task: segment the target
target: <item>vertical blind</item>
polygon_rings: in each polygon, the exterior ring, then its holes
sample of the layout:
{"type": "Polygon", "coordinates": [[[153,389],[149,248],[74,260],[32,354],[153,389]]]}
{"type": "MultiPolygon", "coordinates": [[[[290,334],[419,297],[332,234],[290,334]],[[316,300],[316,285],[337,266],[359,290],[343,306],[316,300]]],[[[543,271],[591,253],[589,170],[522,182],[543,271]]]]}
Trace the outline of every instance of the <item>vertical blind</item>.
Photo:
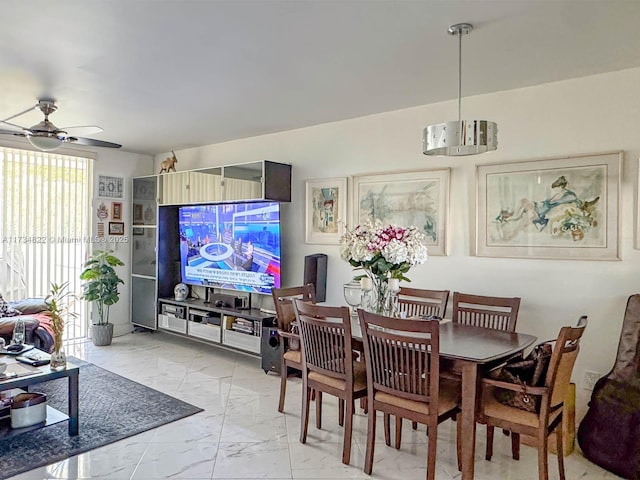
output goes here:
{"type": "MultiPolygon", "coordinates": [[[[2,241],[0,252],[0,291],[7,300],[47,296],[53,283],[69,282],[69,291],[79,295],[81,291],[79,276],[90,246],[91,224],[92,173],[93,159],[54,153],[0,147],[0,234],[2,241]]],[[[66,325],[65,332],[67,338],[77,338],[87,336],[87,317],[84,302],[75,302],[73,308],[78,317],[66,325]]]]}

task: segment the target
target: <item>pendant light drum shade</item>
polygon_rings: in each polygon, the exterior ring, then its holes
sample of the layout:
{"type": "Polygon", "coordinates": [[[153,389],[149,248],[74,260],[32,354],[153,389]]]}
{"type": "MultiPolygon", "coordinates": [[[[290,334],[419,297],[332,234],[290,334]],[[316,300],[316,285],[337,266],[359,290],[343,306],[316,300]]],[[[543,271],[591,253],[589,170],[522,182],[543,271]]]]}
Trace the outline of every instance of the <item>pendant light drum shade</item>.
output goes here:
{"type": "Polygon", "coordinates": [[[462,36],[470,33],[474,27],[470,24],[464,23],[449,26],[448,31],[449,35],[457,35],[459,43],[458,70],[458,121],[453,121],[427,126],[423,132],[423,154],[431,155],[460,156],[478,154],[497,149],[497,124],[491,121],[483,120],[461,120],[462,78],[462,36]]]}
{"type": "Polygon", "coordinates": [[[430,155],[463,156],[483,153],[497,149],[497,124],[491,121],[483,120],[461,120],[426,126],[423,133],[423,154],[430,155]]]}

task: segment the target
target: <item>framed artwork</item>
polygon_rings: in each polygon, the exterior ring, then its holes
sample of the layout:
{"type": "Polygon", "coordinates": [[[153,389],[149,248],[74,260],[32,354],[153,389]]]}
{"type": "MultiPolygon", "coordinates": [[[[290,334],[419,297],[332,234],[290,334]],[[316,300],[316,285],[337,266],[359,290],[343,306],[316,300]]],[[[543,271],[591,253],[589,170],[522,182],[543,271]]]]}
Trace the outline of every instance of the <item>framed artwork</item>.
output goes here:
{"type": "Polygon", "coordinates": [[[135,223],[139,224],[144,223],[144,205],[139,203],[134,203],[133,206],[133,223],[135,223]]]}
{"type": "Polygon", "coordinates": [[[635,248],[640,250],[640,158],[638,164],[638,177],[637,182],[638,180],[636,191],[637,200],[636,211],[636,229],[635,248]]]}
{"type": "Polygon", "coordinates": [[[112,219],[115,220],[121,220],[122,218],[122,203],[120,202],[112,202],[111,205],[111,209],[112,219]]]}
{"type": "Polygon", "coordinates": [[[353,176],[353,226],[369,220],[378,219],[384,223],[405,226],[415,226],[427,236],[426,244],[430,255],[447,255],[447,233],[449,197],[450,169],[446,169],[380,173],[373,175],[353,176]]]}
{"type": "Polygon", "coordinates": [[[528,257],[558,259],[584,259],[619,260],[618,245],[619,219],[619,193],[622,152],[511,163],[477,165],[477,255],[495,257],[528,257]]]}
{"type": "Polygon", "coordinates": [[[109,235],[124,235],[124,222],[109,222],[108,226],[109,230],[109,232],[108,230],[109,235]]]}
{"type": "Polygon", "coordinates": [[[347,217],[347,178],[334,178],[305,181],[305,242],[312,244],[339,244],[340,238],[343,234],[347,217]]]}
{"type": "Polygon", "coordinates": [[[133,227],[132,230],[132,234],[135,235],[144,235],[144,228],[142,227],[133,227]]]}
{"type": "Polygon", "coordinates": [[[124,199],[124,178],[118,177],[104,176],[100,175],[98,178],[98,196],[105,198],[124,199]]]}

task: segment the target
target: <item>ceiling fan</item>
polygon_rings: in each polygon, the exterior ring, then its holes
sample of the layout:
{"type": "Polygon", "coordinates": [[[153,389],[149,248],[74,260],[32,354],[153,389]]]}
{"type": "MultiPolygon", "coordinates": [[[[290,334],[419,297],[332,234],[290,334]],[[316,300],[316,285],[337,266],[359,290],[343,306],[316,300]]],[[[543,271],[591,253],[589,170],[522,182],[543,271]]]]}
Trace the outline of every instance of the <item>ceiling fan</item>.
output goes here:
{"type": "MultiPolygon", "coordinates": [[[[72,129],[85,128],[87,127],[65,127],[60,129],[48,120],[49,115],[56,111],[58,107],[55,105],[55,101],[51,99],[40,99],[37,104],[21,112],[0,121],[0,123],[14,128],[18,130],[0,130],[0,135],[12,135],[26,137],[33,146],[38,149],[44,151],[50,151],[55,150],[65,143],[112,148],[121,148],[120,144],[93,139],[69,135],[67,131],[72,129]],[[33,126],[28,128],[8,122],[36,108],[40,109],[44,116],[44,120],[33,126]]],[[[98,127],[99,132],[103,130],[98,127]]]]}

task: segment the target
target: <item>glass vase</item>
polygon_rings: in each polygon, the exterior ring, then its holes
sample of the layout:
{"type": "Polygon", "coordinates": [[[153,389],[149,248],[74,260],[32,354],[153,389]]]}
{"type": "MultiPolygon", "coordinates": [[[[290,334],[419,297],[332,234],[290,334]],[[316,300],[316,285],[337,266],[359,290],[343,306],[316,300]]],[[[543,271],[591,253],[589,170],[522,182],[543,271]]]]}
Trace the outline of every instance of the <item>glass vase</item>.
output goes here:
{"type": "Polygon", "coordinates": [[[388,311],[387,286],[387,278],[383,276],[379,276],[368,273],[368,277],[371,279],[372,285],[367,303],[364,307],[366,310],[381,315],[387,315],[388,311]]]}
{"type": "Polygon", "coordinates": [[[51,371],[58,371],[66,369],[67,363],[66,355],[64,349],[60,348],[51,353],[50,366],[51,371]]]}
{"type": "Polygon", "coordinates": [[[62,346],[62,332],[55,332],[54,337],[54,350],[51,354],[50,365],[50,369],[53,371],[58,371],[66,369],[67,364],[66,355],[62,346]]]}

